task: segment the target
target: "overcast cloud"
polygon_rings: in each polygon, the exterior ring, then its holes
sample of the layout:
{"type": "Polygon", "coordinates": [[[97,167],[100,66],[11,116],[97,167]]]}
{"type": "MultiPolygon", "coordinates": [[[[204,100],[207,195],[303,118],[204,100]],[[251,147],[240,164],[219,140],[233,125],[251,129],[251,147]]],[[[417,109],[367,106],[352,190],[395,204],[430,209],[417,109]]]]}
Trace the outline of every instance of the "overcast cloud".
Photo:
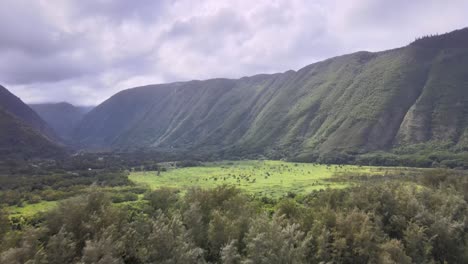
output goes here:
{"type": "Polygon", "coordinates": [[[443,33],[468,26],[468,0],[315,0],[241,0],[235,1],[207,0],[201,1],[181,0],[0,0],[0,82],[26,102],[51,102],[66,101],[80,105],[93,105],[101,102],[120,90],[141,85],[198,79],[221,77],[235,78],[262,73],[282,72],[291,69],[296,70],[308,64],[331,57],[361,50],[377,51],[406,45],[416,37],[434,33],[443,33]]]}

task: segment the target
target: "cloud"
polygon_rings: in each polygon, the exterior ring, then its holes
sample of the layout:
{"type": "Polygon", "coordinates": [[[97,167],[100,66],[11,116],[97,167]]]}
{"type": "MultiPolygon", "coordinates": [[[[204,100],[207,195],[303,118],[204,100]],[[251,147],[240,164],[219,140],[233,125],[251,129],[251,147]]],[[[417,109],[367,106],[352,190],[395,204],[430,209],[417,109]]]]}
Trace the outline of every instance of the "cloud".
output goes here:
{"type": "Polygon", "coordinates": [[[468,1],[454,0],[449,4],[440,0],[388,1],[362,0],[351,1],[343,0],[264,0],[252,1],[242,0],[230,1],[208,0],[195,1],[187,0],[142,0],[138,1],[116,0],[73,0],[53,1],[3,0],[0,16],[0,81],[27,102],[68,101],[77,104],[98,104],[120,90],[144,84],[222,77],[234,78],[261,73],[269,73],[297,69],[311,63],[330,57],[361,50],[377,51],[405,45],[416,37],[433,33],[442,33],[466,26],[465,12],[468,8],[468,1]]]}
{"type": "Polygon", "coordinates": [[[48,55],[62,48],[64,43],[66,45],[69,40],[69,35],[61,31],[44,17],[35,11],[41,8],[33,1],[11,1],[7,0],[2,2],[2,8],[0,8],[0,51],[5,51],[18,50],[32,56],[48,55]]]}

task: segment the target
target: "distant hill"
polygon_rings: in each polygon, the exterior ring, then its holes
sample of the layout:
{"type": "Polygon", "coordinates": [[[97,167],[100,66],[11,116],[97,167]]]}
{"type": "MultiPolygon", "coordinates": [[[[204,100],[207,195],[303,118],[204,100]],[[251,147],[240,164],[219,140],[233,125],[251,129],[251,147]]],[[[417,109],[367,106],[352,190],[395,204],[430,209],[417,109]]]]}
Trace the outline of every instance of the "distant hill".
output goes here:
{"type": "Polygon", "coordinates": [[[66,141],[70,141],[73,131],[84,116],[88,112],[93,108],[89,107],[85,107],[75,106],[65,102],[60,103],[55,103],[33,104],[29,105],[32,109],[38,113],[41,118],[47,122],[62,139],[66,141]]]}
{"type": "Polygon", "coordinates": [[[32,109],[28,106],[19,98],[13,94],[4,87],[0,85],[0,107],[22,121],[26,124],[29,125],[45,136],[52,140],[58,140],[57,136],[51,127],[32,109]]]}
{"type": "Polygon", "coordinates": [[[175,151],[209,151],[216,150],[239,155],[250,154],[264,154],[276,157],[293,157],[306,159],[320,153],[340,152],[353,153],[363,153],[380,150],[389,150],[403,146],[419,145],[442,146],[452,149],[468,150],[468,45],[459,45],[468,39],[468,29],[462,29],[451,33],[419,39],[405,47],[376,53],[360,52],[333,58],[307,66],[297,71],[232,79],[217,79],[145,86],[122,91],[95,108],[82,120],[73,138],[85,148],[141,149],[155,149],[175,151]]]}

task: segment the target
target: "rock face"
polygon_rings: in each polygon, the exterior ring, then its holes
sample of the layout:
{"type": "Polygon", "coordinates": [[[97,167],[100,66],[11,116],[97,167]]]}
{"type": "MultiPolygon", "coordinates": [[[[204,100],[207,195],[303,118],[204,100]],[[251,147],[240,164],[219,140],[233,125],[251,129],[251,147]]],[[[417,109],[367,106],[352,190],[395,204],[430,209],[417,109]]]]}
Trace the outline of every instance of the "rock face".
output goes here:
{"type": "Polygon", "coordinates": [[[88,107],[79,107],[72,105],[68,103],[63,102],[61,103],[55,103],[33,104],[29,105],[41,118],[49,124],[58,136],[65,141],[68,142],[71,140],[72,134],[74,130],[86,113],[92,110],[88,107]]]}
{"type": "Polygon", "coordinates": [[[306,157],[314,154],[339,151],[364,152],[389,149],[403,145],[425,143],[447,145],[463,149],[468,148],[468,29],[463,29],[439,36],[422,38],[405,47],[377,53],[361,52],[333,58],[307,66],[300,70],[268,75],[259,75],[237,79],[218,79],[146,86],[131,89],[118,93],[91,111],[80,124],[74,134],[74,141],[87,148],[136,149],[147,148],[176,150],[221,150],[243,154],[253,153],[262,154],[274,153],[283,156],[306,157]]]}

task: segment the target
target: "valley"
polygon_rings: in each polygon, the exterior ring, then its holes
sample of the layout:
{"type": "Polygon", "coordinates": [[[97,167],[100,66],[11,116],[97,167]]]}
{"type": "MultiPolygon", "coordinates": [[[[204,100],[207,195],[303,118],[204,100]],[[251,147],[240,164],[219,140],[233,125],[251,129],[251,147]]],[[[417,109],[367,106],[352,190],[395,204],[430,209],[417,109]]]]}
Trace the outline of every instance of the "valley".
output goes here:
{"type": "MultiPolygon", "coordinates": [[[[94,107],[60,102],[61,89],[51,102],[42,102],[40,93],[25,94],[36,102],[27,104],[4,87],[0,85],[0,263],[111,264],[193,263],[197,264],[372,263],[382,264],[443,263],[468,263],[468,27],[443,34],[421,37],[402,47],[376,52],[360,51],[315,62],[299,69],[237,78],[220,78],[152,84],[122,90],[122,84],[108,89],[114,94],[94,107]]],[[[119,78],[111,74],[91,83],[98,87],[88,94],[78,83],[63,91],[77,96],[77,102],[89,105],[100,97],[101,86],[119,78]]],[[[125,81],[125,88],[160,79],[156,77],[125,81]]],[[[21,92],[28,90],[28,84],[11,86],[21,92]]],[[[80,69],[80,79],[87,80],[88,73],[80,69]]]]}

